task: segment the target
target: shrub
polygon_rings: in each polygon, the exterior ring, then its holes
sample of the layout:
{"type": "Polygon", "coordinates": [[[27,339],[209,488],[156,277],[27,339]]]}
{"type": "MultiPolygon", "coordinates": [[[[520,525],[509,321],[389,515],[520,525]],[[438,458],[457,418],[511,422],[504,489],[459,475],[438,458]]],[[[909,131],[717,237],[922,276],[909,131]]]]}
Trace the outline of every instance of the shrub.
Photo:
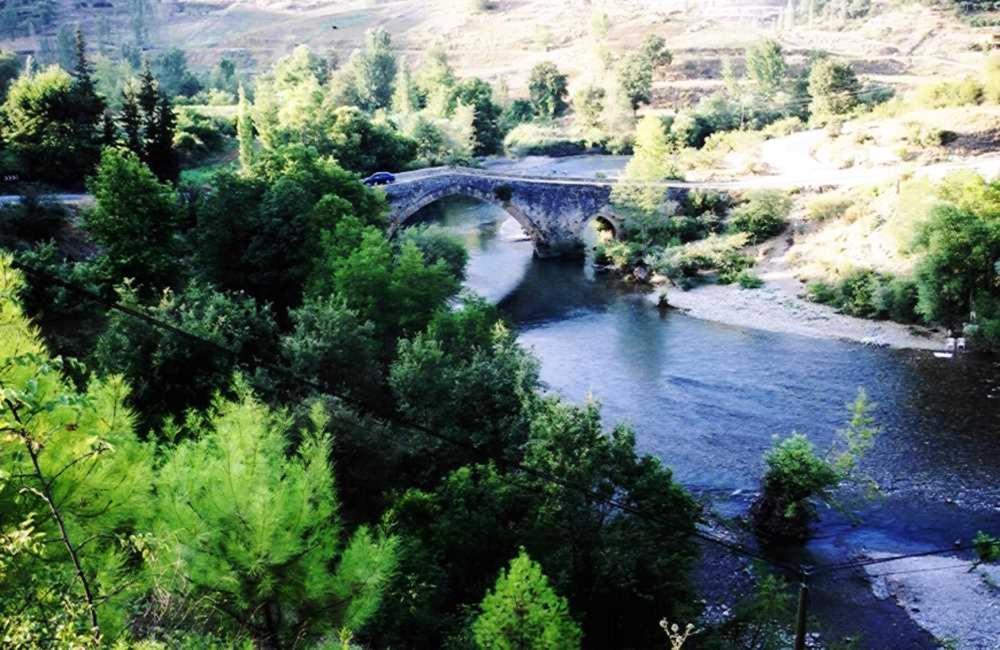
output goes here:
{"type": "Polygon", "coordinates": [[[663,250],[650,261],[655,271],[685,286],[689,285],[688,280],[703,271],[717,270],[719,283],[730,283],[735,281],[738,274],[753,264],[752,260],[739,251],[747,244],[747,235],[740,233],[720,236],[711,235],[704,240],[680,246],[676,246],[663,250]]]}
{"type": "Polygon", "coordinates": [[[987,102],[1000,103],[1000,55],[993,55],[988,59],[985,70],[984,89],[984,97],[987,102]]]}
{"type": "Polygon", "coordinates": [[[913,122],[905,124],[905,132],[904,139],[911,144],[924,148],[937,147],[943,146],[955,140],[958,136],[955,132],[936,128],[913,122]]]}
{"type": "Polygon", "coordinates": [[[813,64],[809,75],[808,92],[812,99],[810,109],[814,116],[823,117],[834,115],[843,115],[850,112],[857,104],[860,84],[854,71],[849,64],[840,62],[830,59],[821,59],[813,64]]]}
{"type": "Polygon", "coordinates": [[[791,200],[786,193],[773,190],[759,190],[750,193],[744,203],[733,209],[730,213],[728,224],[731,232],[746,233],[749,237],[749,243],[757,243],[780,233],[785,227],[787,217],[791,209],[791,200]]]}
{"type": "Polygon", "coordinates": [[[841,218],[853,204],[853,201],[845,197],[833,195],[835,196],[820,196],[810,202],[806,208],[806,213],[809,220],[819,222],[823,222],[841,218]]]}
{"type": "Polygon", "coordinates": [[[822,281],[813,281],[808,284],[806,292],[807,297],[810,301],[822,304],[833,304],[836,299],[837,293],[836,288],[828,282],[822,281]]]}
{"type": "Polygon", "coordinates": [[[754,504],[751,512],[756,528],[786,538],[803,538],[807,535],[808,525],[815,513],[811,498],[824,495],[838,483],[838,473],[816,453],[814,446],[805,435],[796,433],[776,443],[765,457],[766,470],[763,480],[763,494],[754,504]]]}
{"type": "Polygon", "coordinates": [[[802,131],[806,128],[806,124],[798,116],[788,116],[780,119],[766,126],[761,131],[765,138],[768,139],[786,136],[802,131]]]}
{"type": "Polygon", "coordinates": [[[756,289],[761,287],[764,285],[764,281],[760,277],[745,269],[736,275],[736,282],[744,289],[756,289]]]}
{"type": "Polygon", "coordinates": [[[680,206],[682,212],[691,215],[699,215],[710,212],[721,217],[725,215],[732,205],[732,198],[730,194],[723,192],[711,190],[694,189],[686,194],[681,201],[680,206]]]}
{"type": "Polygon", "coordinates": [[[58,203],[43,202],[35,193],[22,197],[21,203],[0,207],[0,245],[10,248],[25,244],[45,242],[53,238],[66,222],[67,216],[65,207],[58,203]]]}
{"type": "Polygon", "coordinates": [[[985,92],[983,85],[973,78],[967,78],[959,82],[945,81],[924,85],[917,90],[916,103],[921,106],[929,108],[935,108],[954,107],[978,104],[983,101],[985,92]]]}
{"type": "Polygon", "coordinates": [[[586,145],[580,138],[555,124],[525,123],[514,127],[504,139],[504,148],[507,153],[514,156],[540,155],[561,156],[576,155],[587,151],[586,145]]]}
{"type": "Polygon", "coordinates": [[[807,298],[811,301],[832,306],[846,314],[857,317],[875,319],[890,319],[897,322],[914,323],[920,320],[916,311],[918,293],[916,283],[908,278],[898,278],[866,269],[855,269],[833,284],[823,281],[811,282],[807,288],[807,298]]]}

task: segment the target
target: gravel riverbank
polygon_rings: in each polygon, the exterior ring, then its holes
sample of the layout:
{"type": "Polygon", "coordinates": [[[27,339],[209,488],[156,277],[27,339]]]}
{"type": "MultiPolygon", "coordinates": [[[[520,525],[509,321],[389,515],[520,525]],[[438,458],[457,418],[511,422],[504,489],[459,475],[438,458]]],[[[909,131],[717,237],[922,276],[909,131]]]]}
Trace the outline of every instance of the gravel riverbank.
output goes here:
{"type": "Polygon", "coordinates": [[[706,284],[687,291],[672,287],[660,286],[648,296],[651,302],[658,303],[665,292],[669,306],[681,310],[693,317],[748,328],[787,333],[816,338],[844,340],[863,344],[904,349],[942,350],[944,346],[944,334],[906,325],[885,321],[873,321],[839,314],[830,307],[806,301],[783,288],[770,283],[761,288],[750,290],[734,285],[706,284]]]}
{"type": "MultiPolygon", "coordinates": [[[[970,561],[944,555],[931,555],[900,560],[866,567],[874,595],[881,599],[892,598],[918,624],[942,642],[963,650],[996,650],[1000,645],[1000,567],[988,565],[975,565],[970,561]]],[[[883,558],[887,554],[871,553],[873,559],[883,558]]]]}

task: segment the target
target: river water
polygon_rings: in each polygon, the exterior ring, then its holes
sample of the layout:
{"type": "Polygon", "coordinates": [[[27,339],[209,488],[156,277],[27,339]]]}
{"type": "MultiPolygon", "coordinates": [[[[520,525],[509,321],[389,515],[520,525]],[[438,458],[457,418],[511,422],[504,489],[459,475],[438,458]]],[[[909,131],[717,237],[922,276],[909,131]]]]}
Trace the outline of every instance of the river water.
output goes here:
{"type": "MultiPolygon", "coordinates": [[[[950,546],[957,538],[967,542],[978,529],[1000,531],[1000,370],[997,360],[969,355],[946,362],[927,353],[868,348],[855,344],[737,328],[657,310],[639,293],[607,275],[596,274],[588,262],[533,259],[531,242],[511,238],[518,228],[499,208],[454,198],[428,207],[422,216],[464,239],[470,254],[467,288],[497,303],[519,332],[519,340],[537,355],[546,387],[572,401],[600,400],[606,424],[623,421],[634,426],[640,451],[657,455],[696,496],[712,503],[714,510],[734,516],[744,512],[758,486],[763,454],[778,436],[801,431],[823,450],[847,420],[847,406],[862,386],[876,404],[874,413],[882,432],[864,464],[864,471],[880,485],[881,496],[855,509],[859,520],[851,521],[832,511],[823,514],[814,539],[805,549],[777,550],[795,561],[819,565],[851,559],[864,550],[903,554],[950,546]]],[[[917,627],[891,599],[877,600],[857,572],[815,578],[812,610],[821,629],[834,636],[861,635],[863,648],[936,648],[930,636],[917,627]]]]}

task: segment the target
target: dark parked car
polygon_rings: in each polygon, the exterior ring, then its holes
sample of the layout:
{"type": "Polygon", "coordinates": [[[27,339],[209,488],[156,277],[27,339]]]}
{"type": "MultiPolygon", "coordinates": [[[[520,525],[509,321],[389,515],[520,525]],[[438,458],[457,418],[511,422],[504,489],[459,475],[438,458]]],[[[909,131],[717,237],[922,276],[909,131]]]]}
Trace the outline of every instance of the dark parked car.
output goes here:
{"type": "Polygon", "coordinates": [[[363,180],[364,184],[371,186],[375,186],[391,184],[396,180],[394,175],[388,172],[377,172],[368,177],[363,180]]]}

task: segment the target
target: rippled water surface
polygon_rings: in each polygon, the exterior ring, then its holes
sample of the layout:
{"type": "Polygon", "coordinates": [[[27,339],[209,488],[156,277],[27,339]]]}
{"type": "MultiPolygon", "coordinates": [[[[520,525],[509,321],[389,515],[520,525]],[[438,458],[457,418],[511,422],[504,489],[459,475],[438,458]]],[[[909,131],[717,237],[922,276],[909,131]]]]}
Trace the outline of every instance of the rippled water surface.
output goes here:
{"type": "MultiPolygon", "coordinates": [[[[719,507],[737,509],[746,503],[732,492],[751,493],[758,486],[762,455],[776,436],[798,431],[807,434],[822,450],[847,418],[846,406],[863,386],[877,405],[875,415],[883,431],[866,462],[866,471],[879,482],[884,496],[864,509],[860,526],[832,514],[825,515],[816,541],[809,545],[807,560],[818,563],[843,560],[861,549],[907,552],[941,546],[985,528],[1000,529],[1000,370],[996,360],[969,355],[949,362],[926,353],[867,348],[854,344],[736,328],[695,319],[676,312],[660,313],[641,295],[605,275],[596,275],[586,263],[533,259],[530,242],[513,240],[507,215],[495,207],[462,201],[447,201],[428,208],[426,215],[463,238],[471,252],[467,286],[498,304],[518,328],[520,340],[540,358],[542,379],[550,389],[576,402],[592,396],[602,403],[606,422],[627,421],[634,427],[641,450],[658,456],[690,490],[703,495],[726,495],[719,507]]],[[[924,647],[930,642],[883,602],[856,605],[868,592],[862,580],[852,586],[846,577],[817,599],[816,609],[836,631],[847,633],[859,626],[867,639],[890,633],[901,647],[924,647]]]]}

